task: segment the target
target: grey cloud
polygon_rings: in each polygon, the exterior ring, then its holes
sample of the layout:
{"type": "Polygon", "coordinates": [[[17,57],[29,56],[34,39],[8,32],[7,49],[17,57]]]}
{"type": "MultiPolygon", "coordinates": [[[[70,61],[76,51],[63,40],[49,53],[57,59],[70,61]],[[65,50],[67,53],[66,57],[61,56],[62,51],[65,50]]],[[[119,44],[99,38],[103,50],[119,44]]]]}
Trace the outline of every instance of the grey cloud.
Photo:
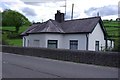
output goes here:
{"type": "Polygon", "coordinates": [[[41,3],[39,2],[24,2],[25,4],[32,5],[39,5],[41,3]]]}
{"type": "Polygon", "coordinates": [[[98,11],[100,14],[100,16],[106,16],[113,15],[117,15],[118,13],[118,6],[114,5],[109,5],[107,6],[106,6],[98,8],[93,7],[88,9],[88,10],[85,11],[86,14],[90,16],[96,16],[98,11]]]}
{"type": "Polygon", "coordinates": [[[73,17],[75,18],[79,18],[80,14],[78,12],[74,12],[73,17]]]}
{"type": "Polygon", "coordinates": [[[71,15],[67,15],[69,14],[65,15],[65,19],[67,20],[71,18],[71,15]]]}
{"type": "Polygon", "coordinates": [[[26,7],[22,9],[22,12],[26,14],[24,15],[31,16],[36,16],[37,15],[33,9],[26,7]]]}
{"type": "Polygon", "coordinates": [[[65,17],[66,20],[71,19],[71,12],[69,11],[67,11],[65,17]]]}
{"type": "Polygon", "coordinates": [[[26,4],[33,5],[39,5],[40,3],[44,3],[55,2],[64,1],[66,0],[34,0],[36,1],[31,0],[25,1],[27,0],[20,0],[22,1],[26,4]]]}
{"type": "MultiPolygon", "coordinates": [[[[70,11],[66,13],[65,18],[67,20],[71,19],[71,11],[70,11]]],[[[73,18],[79,18],[80,14],[77,12],[73,12],[73,18]]]]}

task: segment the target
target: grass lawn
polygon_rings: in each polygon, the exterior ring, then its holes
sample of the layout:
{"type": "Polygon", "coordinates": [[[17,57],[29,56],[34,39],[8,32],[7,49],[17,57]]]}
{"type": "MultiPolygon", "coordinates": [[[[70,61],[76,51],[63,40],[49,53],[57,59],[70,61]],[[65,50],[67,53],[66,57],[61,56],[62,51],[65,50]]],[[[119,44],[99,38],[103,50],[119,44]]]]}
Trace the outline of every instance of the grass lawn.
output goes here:
{"type": "MultiPolygon", "coordinates": [[[[3,26],[5,27],[0,27],[0,29],[4,30],[15,31],[17,29],[13,26],[3,26]]],[[[19,33],[21,33],[26,30],[29,26],[21,26],[19,30],[19,33]]]]}
{"type": "Polygon", "coordinates": [[[8,39],[8,43],[11,45],[16,46],[22,46],[22,39],[8,39]]]}
{"type": "Polygon", "coordinates": [[[103,21],[104,26],[108,34],[108,36],[112,36],[109,38],[114,39],[118,39],[120,37],[115,37],[119,35],[119,29],[118,31],[119,27],[119,23],[118,25],[119,22],[115,21],[103,21]]]}
{"type": "MultiPolygon", "coordinates": [[[[7,42],[8,40],[9,45],[16,46],[22,46],[22,39],[18,38],[20,39],[11,39],[7,38],[7,42]]],[[[15,27],[11,26],[3,26],[5,27],[0,27],[1,30],[4,30],[15,31],[15,27]]],[[[29,26],[21,26],[19,32],[18,33],[20,34],[26,30],[29,26]]]]}
{"type": "Polygon", "coordinates": [[[114,21],[103,21],[105,27],[106,26],[119,26],[118,22],[119,23],[120,22],[114,21]]]}
{"type": "Polygon", "coordinates": [[[0,29],[5,30],[15,31],[15,27],[11,26],[5,26],[0,29]]]}

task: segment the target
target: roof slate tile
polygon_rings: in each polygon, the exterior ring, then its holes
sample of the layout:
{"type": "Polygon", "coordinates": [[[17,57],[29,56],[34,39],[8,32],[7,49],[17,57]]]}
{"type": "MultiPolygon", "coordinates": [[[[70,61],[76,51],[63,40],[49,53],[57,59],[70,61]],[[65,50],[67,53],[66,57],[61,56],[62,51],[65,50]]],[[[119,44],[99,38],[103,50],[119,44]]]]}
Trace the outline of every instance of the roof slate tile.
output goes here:
{"type": "Polygon", "coordinates": [[[46,32],[54,33],[52,32],[63,33],[88,33],[92,32],[92,31],[97,24],[101,19],[100,17],[90,17],[92,18],[88,18],[78,19],[65,21],[60,23],[54,20],[51,20],[51,19],[43,23],[38,24],[34,24],[27,29],[26,31],[21,34],[22,35],[30,34],[35,33],[41,33],[45,32],[48,33],[46,32]]]}

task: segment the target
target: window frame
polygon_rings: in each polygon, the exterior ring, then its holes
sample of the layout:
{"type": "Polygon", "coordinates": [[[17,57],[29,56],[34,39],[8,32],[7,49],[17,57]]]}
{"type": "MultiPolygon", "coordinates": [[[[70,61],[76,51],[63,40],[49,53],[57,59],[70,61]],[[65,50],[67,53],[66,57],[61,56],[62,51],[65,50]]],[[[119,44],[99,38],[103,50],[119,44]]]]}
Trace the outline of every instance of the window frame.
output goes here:
{"type": "Polygon", "coordinates": [[[74,50],[78,50],[78,40],[69,40],[69,49],[74,50]],[[72,46],[75,46],[77,48],[72,48],[72,46]]]}
{"type": "Polygon", "coordinates": [[[58,48],[58,40],[47,40],[47,48],[52,48],[54,47],[49,47],[50,43],[51,44],[53,45],[54,43],[56,47],[53,48],[58,48]],[[51,42],[54,41],[56,42],[51,42]]]}

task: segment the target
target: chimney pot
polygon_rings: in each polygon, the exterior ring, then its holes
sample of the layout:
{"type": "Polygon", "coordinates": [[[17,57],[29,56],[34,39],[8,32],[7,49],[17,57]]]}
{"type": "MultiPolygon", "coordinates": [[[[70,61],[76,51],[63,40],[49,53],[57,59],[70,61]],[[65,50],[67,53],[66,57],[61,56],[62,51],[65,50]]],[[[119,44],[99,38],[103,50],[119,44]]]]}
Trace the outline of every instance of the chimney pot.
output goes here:
{"type": "Polygon", "coordinates": [[[55,15],[55,20],[60,23],[64,21],[64,13],[61,13],[60,10],[57,10],[57,13],[55,15]]]}

